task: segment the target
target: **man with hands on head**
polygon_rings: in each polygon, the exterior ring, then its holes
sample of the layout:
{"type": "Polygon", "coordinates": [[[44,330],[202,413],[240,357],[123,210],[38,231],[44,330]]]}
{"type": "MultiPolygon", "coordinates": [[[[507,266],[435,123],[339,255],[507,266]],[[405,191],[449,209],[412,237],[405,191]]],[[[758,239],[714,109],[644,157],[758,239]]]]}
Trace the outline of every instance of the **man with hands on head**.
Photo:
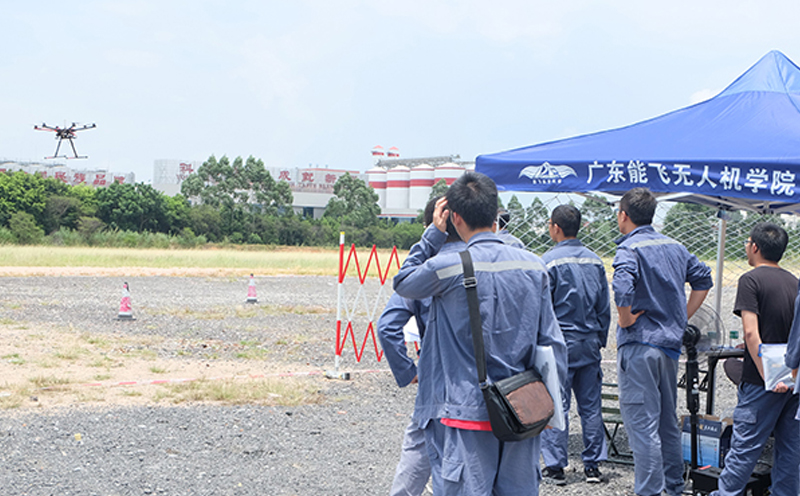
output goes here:
{"type": "MultiPolygon", "coordinates": [[[[408,355],[403,328],[411,318],[415,318],[420,339],[424,339],[431,298],[416,300],[405,298],[394,292],[378,321],[378,336],[385,356],[399,387],[417,383],[417,368],[414,362],[408,355]]],[[[400,460],[397,465],[390,496],[418,496],[422,494],[431,475],[430,462],[425,444],[424,433],[413,419],[405,429],[400,460]]],[[[448,218],[447,229],[448,239],[440,252],[444,253],[451,251],[458,252],[466,248],[448,218]]],[[[424,212],[423,218],[425,226],[429,226],[433,220],[433,213],[438,197],[429,200],[424,212]]]]}
{"type": "Polygon", "coordinates": [[[437,201],[433,222],[410,252],[394,281],[395,291],[406,298],[419,299],[432,297],[428,322],[418,366],[419,383],[414,418],[424,431],[431,463],[434,494],[438,496],[459,495],[538,495],[539,478],[539,437],[513,442],[501,442],[492,434],[485,403],[478,382],[461,258],[458,253],[439,253],[446,239],[445,229],[448,216],[471,254],[474,264],[486,355],[488,381],[494,382],[535,367],[536,345],[552,346],[561,378],[566,372],[566,348],[554,315],[546,270],[540,258],[528,252],[504,244],[492,231],[498,205],[496,185],[487,176],[467,171],[450,186],[445,199],[437,201]]]}

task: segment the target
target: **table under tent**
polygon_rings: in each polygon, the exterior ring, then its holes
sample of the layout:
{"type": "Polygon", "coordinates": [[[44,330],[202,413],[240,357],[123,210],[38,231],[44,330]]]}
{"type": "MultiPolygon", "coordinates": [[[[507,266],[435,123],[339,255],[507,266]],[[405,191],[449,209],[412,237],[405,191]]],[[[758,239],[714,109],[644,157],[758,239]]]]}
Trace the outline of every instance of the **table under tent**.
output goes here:
{"type": "MultiPolygon", "coordinates": [[[[501,192],[534,192],[557,199],[546,206],[569,201],[568,193],[596,197],[600,192],[604,201],[611,202],[633,187],[645,186],[655,193],[661,202],[682,202],[672,219],[667,215],[664,232],[684,243],[714,269],[715,285],[707,301],[722,319],[726,327],[741,327],[740,322],[731,315],[738,276],[748,269],[742,244],[754,223],[765,218],[782,223],[789,233],[790,244],[782,264],[797,274],[800,267],[800,232],[795,217],[778,214],[800,214],[800,69],[780,51],[771,51],[715,97],[703,102],[624,127],[477,157],[476,170],[493,178],[501,192]],[[725,246],[732,234],[737,243],[725,246]]],[[[596,202],[585,200],[582,205],[596,216],[586,220],[606,222],[604,231],[590,225],[583,228],[579,236],[588,247],[609,258],[613,256],[616,223],[609,206],[598,220],[596,202]]],[[[511,231],[530,243],[546,238],[546,211],[539,202],[539,219],[531,225],[536,209],[519,210],[528,220],[518,218],[528,232],[514,232],[513,217],[511,231]]]]}

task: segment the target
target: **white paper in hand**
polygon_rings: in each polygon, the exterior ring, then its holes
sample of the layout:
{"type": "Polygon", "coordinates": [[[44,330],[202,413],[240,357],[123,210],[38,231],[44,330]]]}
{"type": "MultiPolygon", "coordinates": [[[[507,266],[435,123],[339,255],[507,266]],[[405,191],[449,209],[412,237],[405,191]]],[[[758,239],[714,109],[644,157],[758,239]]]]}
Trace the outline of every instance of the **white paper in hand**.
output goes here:
{"type": "Polygon", "coordinates": [[[563,430],[566,428],[565,421],[565,413],[563,407],[563,402],[561,396],[561,384],[558,375],[557,365],[554,353],[551,346],[536,346],[535,365],[541,376],[552,398],[554,406],[554,414],[547,426],[563,430]]]}
{"type": "Polygon", "coordinates": [[[793,387],[795,382],[791,375],[791,370],[785,364],[785,356],[787,349],[787,344],[760,344],[759,349],[759,355],[761,356],[764,373],[765,390],[772,391],[779,382],[783,382],[788,387],[793,387]]]}

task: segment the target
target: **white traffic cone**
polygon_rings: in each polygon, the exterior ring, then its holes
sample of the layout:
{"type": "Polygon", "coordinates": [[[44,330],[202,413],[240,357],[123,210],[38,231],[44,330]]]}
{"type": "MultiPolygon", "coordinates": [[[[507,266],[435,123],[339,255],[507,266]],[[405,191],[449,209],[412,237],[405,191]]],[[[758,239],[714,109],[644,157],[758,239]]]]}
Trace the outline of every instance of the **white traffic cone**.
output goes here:
{"type": "Polygon", "coordinates": [[[116,320],[135,320],[132,314],[131,299],[128,283],[124,282],[123,286],[122,295],[119,312],[116,320]]]}
{"type": "Polygon", "coordinates": [[[246,303],[253,304],[257,303],[256,288],[253,274],[251,274],[249,283],[247,296],[246,303]]]}

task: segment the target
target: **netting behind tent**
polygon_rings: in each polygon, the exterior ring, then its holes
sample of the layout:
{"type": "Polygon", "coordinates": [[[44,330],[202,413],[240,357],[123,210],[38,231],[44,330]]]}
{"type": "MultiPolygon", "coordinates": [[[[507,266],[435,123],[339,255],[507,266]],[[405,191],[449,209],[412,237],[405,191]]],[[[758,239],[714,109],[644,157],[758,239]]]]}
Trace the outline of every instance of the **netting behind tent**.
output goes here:
{"type": "MultiPolygon", "coordinates": [[[[509,231],[523,241],[530,251],[538,255],[542,254],[554,245],[548,234],[548,221],[552,210],[559,205],[572,203],[581,210],[583,224],[578,236],[585,246],[596,253],[604,260],[608,277],[613,275],[612,263],[616,248],[613,241],[620,236],[613,207],[606,203],[605,199],[596,200],[569,194],[523,194],[511,196],[509,200],[504,193],[505,206],[511,215],[509,231]]],[[[732,313],[739,276],[750,269],[747,262],[744,245],[754,224],[763,221],[774,222],[784,227],[789,235],[789,245],[780,266],[800,276],[800,229],[797,216],[785,215],[760,215],[752,212],[734,211],[728,213],[722,288],[713,288],[705,302],[713,307],[716,291],[721,291],[722,296],[720,312],[725,331],[736,330],[741,334],[741,320],[732,313]]],[[[661,203],[652,224],[656,230],[681,242],[712,269],[712,276],[716,282],[716,261],[721,220],[714,209],[689,203],[661,203]]]]}

